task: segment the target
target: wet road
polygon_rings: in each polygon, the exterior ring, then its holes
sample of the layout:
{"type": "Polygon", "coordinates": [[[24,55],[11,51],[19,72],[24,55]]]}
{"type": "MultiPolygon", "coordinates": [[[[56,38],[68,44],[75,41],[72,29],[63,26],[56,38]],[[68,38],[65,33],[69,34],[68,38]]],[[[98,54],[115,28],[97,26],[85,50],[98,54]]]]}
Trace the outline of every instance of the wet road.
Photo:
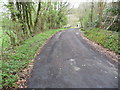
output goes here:
{"type": "Polygon", "coordinates": [[[80,35],[80,31],[77,29],[69,29],[58,33],[51,39],[48,42],[43,48],[41,52],[36,58],[34,65],[33,71],[30,79],[28,80],[27,85],[30,88],[117,88],[118,86],[118,74],[117,65],[113,64],[115,63],[110,62],[109,58],[106,57],[95,50],[89,45],[86,42],[80,35]]]}

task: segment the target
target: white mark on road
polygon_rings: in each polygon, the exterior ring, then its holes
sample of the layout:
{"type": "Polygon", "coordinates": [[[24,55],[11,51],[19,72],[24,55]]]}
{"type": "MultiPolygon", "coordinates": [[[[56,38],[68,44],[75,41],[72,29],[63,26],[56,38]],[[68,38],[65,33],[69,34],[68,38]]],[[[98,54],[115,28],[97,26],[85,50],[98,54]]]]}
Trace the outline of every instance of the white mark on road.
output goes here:
{"type": "Polygon", "coordinates": [[[80,68],[75,66],[74,67],[75,72],[76,71],[80,70],[80,68]]]}
{"type": "Polygon", "coordinates": [[[78,31],[76,34],[77,35],[79,35],[78,31]]]}
{"type": "Polygon", "coordinates": [[[76,66],[76,62],[75,59],[69,59],[70,63],[71,66],[72,64],[72,66],[75,71],[79,71],[80,69],[80,68],[76,66]]]}
{"type": "Polygon", "coordinates": [[[76,60],[74,59],[70,59],[71,62],[74,62],[76,60]]]}
{"type": "Polygon", "coordinates": [[[84,63],[82,66],[86,66],[84,63]]]}
{"type": "Polygon", "coordinates": [[[115,78],[117,78],[116,76],[115,78]]]}
{"type": "Polygon", "coordinates": [[[71,65],[76,64],[76,63],[75,59],[70,59],[71,64],[70,62],[71,65]]]}

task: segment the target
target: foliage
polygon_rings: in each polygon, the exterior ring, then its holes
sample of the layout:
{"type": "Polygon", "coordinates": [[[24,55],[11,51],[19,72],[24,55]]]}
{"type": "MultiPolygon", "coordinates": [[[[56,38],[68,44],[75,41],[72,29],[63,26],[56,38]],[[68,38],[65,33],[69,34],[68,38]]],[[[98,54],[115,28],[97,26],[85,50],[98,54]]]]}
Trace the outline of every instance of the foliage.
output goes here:
{"type": "MultiPolygon", "coordinates": [[[[120,8],[118,6],[114,6],[112,7],[106,8],[106,12],[111,12],[115,15],[116,15],[120,12],[120,8]]],[[[116,3],[115,1],[114,3],[116,3]]],[[[118,2],[117,1],[117,3],[118,3],[118,2]]]]}
{"type": "Polygon", "coordinates": [[[88,10],[86,15],[84,17],[82,21],[84,25],[84,27],[88,27],[91,26],[90,17],[90,10],[88,10]]]}
{"type": "Polygon", "coordinates": [[[102,1],[98,0],[98,2],[96,2],[93,0],[92,1],[92,2],[87,3],[83,3],[82,8],[81,5],[79,7],[79,9],[78,7],[80,13],[79,14],[79,22],[81,22],[81,26],[84,26],[84,28],[87,28],[89,27],[96,28],[94,27],[108,30],[115,31],[119,31],[120,29],[120,24],[119,26],[120,21],[119,16],[120,8],[119,6],[120,2],[109,2],[109,3],[103,0],[102,1]]]}
{"type": "MultiPolygon", "coordinates": [[[[119,17],[120,7],[119,8],[120,5],[119,4],[120,2],[113,2],[112,1],[111,6],[107,7],[105,11],[105,14],[106,12],[108,16],[106,16],[110,18],[106,18],[106,22],[104,24],[110,23],[111,24],[105,26],[108,26],[106,29],[114,31],[120,31],[120,24],[119,26],[120,21],[119,17]]],[[[105,15],[104,14],[104,16],[105,16],[105,15]]]]}
{"type": "Polygon", "coordinates": [[[2,79],[3,77],[2,81],[2,85],[4,89],[5,88],[16,87],[17,89],[17,86],[15,82],[19,79],[19,77],[18,73],[22,71],[22,70],[26,68],[31,61],[33,59],[36,52],[41,45],[43,45],[44,42],[53,34],[63,29],[57,29],[55,30],[50,30],[39,34],[24,41],[23,44],[22,44],[14,49],[8,52],[6,52],[7,54],[6,53],[7,57],[7,60],[5,55],[4,57],[3,55],[3,59],[5,59],[1,62],[2,64],[2,79]]]}
{"type": "Polygon", "coordinates": [[[85,30],[85,36],[99,44],[105,47],[106,48],[107,48],[117,53],[120,53],[120,51],[118,49],[118,32],[113,31],[109,31],[96,28],[95,29],[87,30],[85,30]]]}
{"type": "Polygon", "coordinates": [[[18,2],[17,1],[15,2],[9,2],[3,6],[7,7],[6,8],[6,12],[4,12],[2,16],[2,29],[6,30],[10,30],[4,33],[5,34],[9,37],[9,43],[12,47],[20,45],[23,41],[31,37],[32,36],[37,35],[35,34],[40,33],[49,29],[61,28],[62,27],[66,24],[67,20],[66,15],[68,3],[66,2],[33,2],[34,1],[28,2],[18,2]],[[5,24],[8,23],[10,24],[5,24]]]}

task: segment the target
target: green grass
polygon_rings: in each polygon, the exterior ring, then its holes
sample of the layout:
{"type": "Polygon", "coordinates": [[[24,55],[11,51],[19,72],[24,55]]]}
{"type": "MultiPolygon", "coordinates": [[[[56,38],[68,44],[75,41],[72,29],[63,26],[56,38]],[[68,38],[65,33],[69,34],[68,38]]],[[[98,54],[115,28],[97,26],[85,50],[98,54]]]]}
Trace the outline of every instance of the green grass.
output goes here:
{"type": "Polygon", "coordinates": [[[9,36],[5,33],[8,32],[10,31],[8,30],[3,30],[0,26],[0,51],[2,47],[4,50],[6,48],[10,46],[10,42],[9,44],[10,41],[10,39],[9,36]],[[2,46],[3,44],[3,47],[2,46]]]}
{"type": "Polygon", "coordinates": [[[87,30],[83,31],[85,32],[85,36],[90,39],[103,46],[106,48],[108,48],[110,50],[114,51],[116,53],[120,53],[120,51],[118,49],[118,32],[105,30],[100,29],[96,28],[95,29],[87,30]]]}
{"type": "Polygon", "coordinates": [[[22,71],[21,70],[25,69],[32,60],[33,59],[35,54],[39,47],[43,45],[46,40],[53,34],[61,30],[64,30],[62,29],[58,29],[54,30],[50,30],[37,35],[25,41],[24,42],[23,44],[17,47],[11,52],[8,55],[7,59],[3,60],[2,63],[2,79],[3,77],[2,81],[3,79],[2,83],[3,87],[16,87],[18,86],[14,83],[19,79],[18,73],[22,71]]]}
{"type": "Polygon", "coordinates": [[[2,34],[3,32],[1,26],[0,29],[0,47],[1,49],[2,41],[2,34]]]}
{"type": "MultiPolygon", "coordinates": [[[[0,50],[1,52],[2,44],[2,28],[0,26],[0,50]]],[[[2,66],[2,61],[0,59],[0,73],[3,73],[1,72],[2,66]]],[[[2,82],[2,76],[0,74],[0,89],[2,86],[1,87],[2,82]]],[[[1,58],[1,57],[0,56],[0,58],[1,58]]]]}
{"type": "Polygon", "coordinates": [[[0,59],[0,88],[2,88],[2,84],[1,86],[2,82],[2,74],[1,76],[2,70],[1,71],[2,67],[2,61],[0,59]]]}

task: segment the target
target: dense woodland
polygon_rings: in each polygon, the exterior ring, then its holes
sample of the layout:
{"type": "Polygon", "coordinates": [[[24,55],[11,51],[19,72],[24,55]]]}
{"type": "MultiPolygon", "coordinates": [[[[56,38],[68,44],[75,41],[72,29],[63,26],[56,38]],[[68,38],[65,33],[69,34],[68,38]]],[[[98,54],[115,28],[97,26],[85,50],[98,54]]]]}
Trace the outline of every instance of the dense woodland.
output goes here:
{"type": "Polygon", "coordinates": [[[120,4],[119,0],[118,2],[107,2],[103,0],[99,0],[99,2],[95,2],[95,0],[92,0],[92,2],[84,2],[80,3],[79,7],[77,8],[73,8],[70,13],[71,14],[75,14],[76,17],[78,17],[80,24],[80,26],[86,28],[90,27],[94,27],[103,29],[115,31],[119,31],[120,29],[120,23],[119,25],[120,19],[119,15],[120,13],[120,4]]]}

